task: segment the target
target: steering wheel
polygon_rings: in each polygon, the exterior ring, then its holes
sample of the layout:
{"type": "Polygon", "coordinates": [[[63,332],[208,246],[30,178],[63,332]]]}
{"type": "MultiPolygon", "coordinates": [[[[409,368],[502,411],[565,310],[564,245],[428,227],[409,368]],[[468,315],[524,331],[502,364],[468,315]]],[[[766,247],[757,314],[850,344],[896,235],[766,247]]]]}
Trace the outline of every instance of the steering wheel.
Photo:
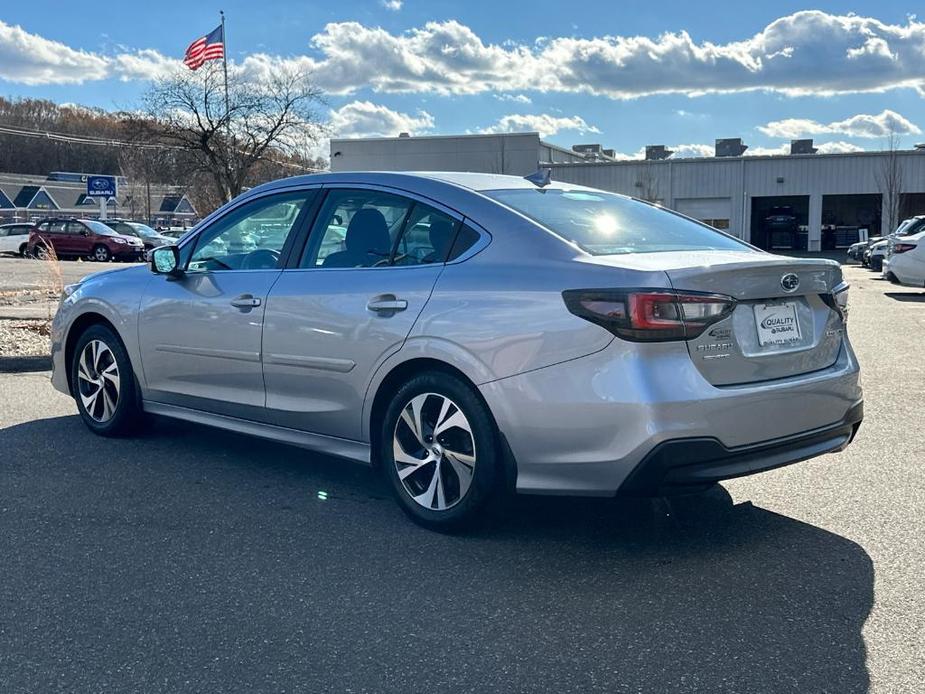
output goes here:
{"type": "Polygon", "coordinates": [[[241,269],[253,270],[256,269],[275,269],[278,265],[280,257],[280,252],[274,249],[265,248],[263,249],[258,249],[247,254],[242,260],[241,265],[241,269]]]}

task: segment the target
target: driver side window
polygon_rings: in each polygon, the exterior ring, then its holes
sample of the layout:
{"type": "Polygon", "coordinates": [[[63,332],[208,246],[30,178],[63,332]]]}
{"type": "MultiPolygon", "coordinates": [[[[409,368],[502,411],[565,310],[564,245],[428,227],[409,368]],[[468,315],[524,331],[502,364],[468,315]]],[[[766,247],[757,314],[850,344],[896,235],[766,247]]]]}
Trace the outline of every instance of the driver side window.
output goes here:
{"type": "Polygon", "coordinates": [[[297,223],[317,192],[312,190],[266,196],[245,204],[213,223],[199,235],[195,242],[195,248],[187,267],[188,271],[215,271],[276,269],[281,267],[281,254],[287,238],[297,230],[297,223]]]}

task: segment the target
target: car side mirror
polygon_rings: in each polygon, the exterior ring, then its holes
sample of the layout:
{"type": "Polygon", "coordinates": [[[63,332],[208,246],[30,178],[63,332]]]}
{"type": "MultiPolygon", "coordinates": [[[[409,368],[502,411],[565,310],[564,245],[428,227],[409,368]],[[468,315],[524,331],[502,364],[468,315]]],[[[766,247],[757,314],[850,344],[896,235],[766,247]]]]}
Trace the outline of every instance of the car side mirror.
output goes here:
{"type": "Polygon", "coordinates": [[[168,245],[155,248],[150,253],[150,267],[152,272],[156,274],[162,274],[174,277],[178,277],[184,273],[180,267],[179,249],[173,245],[168,245]]]}

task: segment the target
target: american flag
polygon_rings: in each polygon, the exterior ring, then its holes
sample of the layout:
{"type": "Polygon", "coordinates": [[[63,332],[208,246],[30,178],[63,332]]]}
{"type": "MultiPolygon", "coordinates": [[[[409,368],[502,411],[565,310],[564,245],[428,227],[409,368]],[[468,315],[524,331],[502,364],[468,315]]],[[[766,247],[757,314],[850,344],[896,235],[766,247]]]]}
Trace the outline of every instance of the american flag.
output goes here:
{"type": "Polygon", "coordinates": [[[187,49],[183,63],[192,70],[198,70],[206,61],[224,58],[224,42],[223,27],[220,25],[207,35],[199,38],[192,42],[187,49]]]}

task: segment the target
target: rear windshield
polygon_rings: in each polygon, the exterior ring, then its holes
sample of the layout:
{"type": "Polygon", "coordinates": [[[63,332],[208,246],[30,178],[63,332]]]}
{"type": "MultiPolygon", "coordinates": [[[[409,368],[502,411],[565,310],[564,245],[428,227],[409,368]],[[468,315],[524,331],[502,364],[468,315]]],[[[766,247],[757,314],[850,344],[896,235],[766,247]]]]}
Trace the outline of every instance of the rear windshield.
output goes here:
{"type": "Polygon", "coordinates": [[[653,205],[622,196],[595,191],[548,189],[513,189],[485,191],[486,195],[530,217],[559,236],[576,244],[588,253],[595,255],[696,250],[748,250],[747,245],[704,224],[699,223],[653,205]]]}

